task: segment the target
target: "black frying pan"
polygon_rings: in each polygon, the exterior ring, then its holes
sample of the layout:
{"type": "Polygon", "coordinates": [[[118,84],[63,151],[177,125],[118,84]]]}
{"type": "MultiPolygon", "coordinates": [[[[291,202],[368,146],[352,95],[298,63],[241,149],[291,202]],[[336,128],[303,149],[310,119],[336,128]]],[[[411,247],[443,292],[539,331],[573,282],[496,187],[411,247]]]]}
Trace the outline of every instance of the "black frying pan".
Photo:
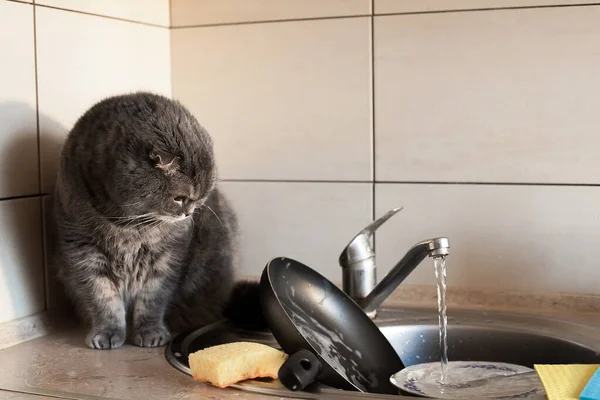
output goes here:
{"type": "Polygon", "coordinates": [[[372,321],[353,300],[328,280],[310,268],[294,260],[286,258],[275,258],[268,263],[261,276],[261,304],[263,313],[274,336],[283,350],[291,355],[279,371],[279,379],[288,389],[301,390],[315,380],[336,388],[383,394],[398,394],[398,389],[388,381],[392,375],[405,367],[391,345],[372,321]]]}

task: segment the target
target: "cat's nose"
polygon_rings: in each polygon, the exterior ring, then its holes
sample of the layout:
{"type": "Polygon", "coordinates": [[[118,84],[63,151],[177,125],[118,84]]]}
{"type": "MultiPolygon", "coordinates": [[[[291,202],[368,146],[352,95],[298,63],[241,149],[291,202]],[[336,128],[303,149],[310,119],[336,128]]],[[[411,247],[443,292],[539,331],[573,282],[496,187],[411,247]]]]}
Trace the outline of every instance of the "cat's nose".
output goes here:
{"type": "Polygon", "coordinates": [[[186,217],[187,217],[191,216],[194,212],[195,208],[194,205],[192,205],[184,208],[184,213],[186,217]]]}

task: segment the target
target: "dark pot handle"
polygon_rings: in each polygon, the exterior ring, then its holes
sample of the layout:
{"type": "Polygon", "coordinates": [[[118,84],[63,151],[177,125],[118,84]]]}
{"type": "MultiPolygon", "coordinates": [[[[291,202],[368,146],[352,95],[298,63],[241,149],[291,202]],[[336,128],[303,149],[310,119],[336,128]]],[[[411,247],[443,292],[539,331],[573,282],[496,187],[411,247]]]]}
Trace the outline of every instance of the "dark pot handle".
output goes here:
{"type": "Polygon", "coordinates": [[[280,368],[278,372],[278,377],[281,383],[288,389],[293,391],[302,390],[314,381],[317,376],[321,371],[321,364],[318,358],[311,352],[303,348],[289,357],[280,368]]]}

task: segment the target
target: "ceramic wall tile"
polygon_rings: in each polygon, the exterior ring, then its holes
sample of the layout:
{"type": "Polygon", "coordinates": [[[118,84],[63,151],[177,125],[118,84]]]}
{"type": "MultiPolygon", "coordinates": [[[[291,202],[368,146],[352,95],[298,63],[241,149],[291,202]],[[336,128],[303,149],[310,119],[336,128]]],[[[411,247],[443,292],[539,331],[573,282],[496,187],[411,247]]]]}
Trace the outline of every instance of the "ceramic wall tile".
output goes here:
{"type": "Polygon", "coordinates": [[[41,209],[40,198],[21,199],[0,201],[0,323],[24,317],[44,310],[45,305],[43,255],[42,240],[41,209]]]}
{"type": "MultiPolygon", "coordinates": [[[[376,216],[381,216],[389,209],[400,206],[405,208],[379,229],[376,239],[379,279],[414,245],[420,241],[437,237],[448,237],[450,244],[450,253],[447,259],[447,287],[466,287],[499,291],[529,291],[547,293],[599,293],[600,270],[595,249],[600,239],[600,213],[598,206],[600,199],[600,187],[586,187],[478,185],[378,184],[376,188],[376,216]]],[[[426,258],[406,280],[406,284],[436,284],[432,258],[426,258]]]]}
{"type": "Polygon", "coordinates": [[[176,27],[181,26],[216,24],[249,22],[331,17],[365,15],[370,14],[371,0],[171,0],[172,25],[176,27]]]}
{"type": "Polygon", "coordinates": [[[594,0],[455,0],[451,1],[443,0],[374,0],[374,10],[375,14],[399,13],[423,12],[459,10],[496,9],[520,7],[526,7],[574,5],[598,3],[594,0]]]}
{"type": "Polygon", "coordinates": [[[35,0],[36,5],[44,5],[69,10],[117,18],[168,27],[170,22],[170,7],[169,0],[96,0],[92,1],[70,0],[35,0]]]}
{"type": "Polygon", "coordinates": [[[38,149],[36,115],[35,60],[33,18],[33,6],[28,4],[4,1],[0,1],[0,56],[1,60],[0,79],[0,158],[0,198],[35,194],[39,192],[38,149]]]}
{"type": "Polygon", "coordinates": [[[238,215],[241,233],[240,275],[259,276],[268,262],[273,258],[281,256],[292,258],[309,266],[333,281],[341,282],[341,269],[338,263],[338,258],[344,248],[358,232],[370,223],[372,210],[372,184],[346,183],[291,183],[223,182],[221,186],[231,202],[238,215]]]}
{"type": "Polygon", "coordinates": [[[121,94],[139,90],[147,90],[170,96],[171,86],[169,51],[170,46],[168,29],[42,7],[37,8],[37,42],[42,181],[43,190],[48,193],[53,185],[59,153],[67,133],[82,114],[96,102],[108,96],[121,94]]]}
{"type": "Polygon", "coordinates": [[[380,181],[586,183],[600,183],[600,162],[596,149],[600,141],[595,129],[600,123],[597,104],[600,90],[600,59],[597,55],[600,30],[600,6],[508,10],[484,12],[389,16],[375,17],[375,108],[376,178],[380,181]]]}
{"type": "Polygon", "coordinates": [[[221,179],[343,180],[371,180],[371,169],[370,32],[370,18],[356,18],[180,29],[172,30],[173,95],[187,105],[214,138],[221,179]]]}

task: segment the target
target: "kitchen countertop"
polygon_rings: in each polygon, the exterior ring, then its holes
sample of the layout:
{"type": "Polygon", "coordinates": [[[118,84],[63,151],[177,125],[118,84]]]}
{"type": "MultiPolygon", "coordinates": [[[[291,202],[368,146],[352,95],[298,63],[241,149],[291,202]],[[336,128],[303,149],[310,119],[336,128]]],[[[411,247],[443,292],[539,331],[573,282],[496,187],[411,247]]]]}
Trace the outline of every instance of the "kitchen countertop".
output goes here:
{"type": "MultiPolygon", "coordinates": [[[[242,400],[261,399],[267,396],[233,389],[220,389],[196,381],[170,366],[164,356],[165,347],[149,349],[126,345],[118,349],[101,351],[89,349],[84,343],[85,331],[71,322],[59,324],[46,335],[5,349],[0,351],[0,400],[10,399],[43,400],[53,398],[80,399],[125,399],[129,400],[176,399],[237,399],[242,400]]],[[[559,303],[534,300],[530,307],[508,307],[515,305],[497,301],[494,308],[484,301],[476,301],[471,294],[463,299],[461,308],[499,310],[557,317],[566,320],[600,327],[600,315],[597,311],[598,303],[595,298],[576,311],[564,306],[566,302],[562,299],[559,303]]],[[[386,306],[417,306],[435,310],[435,295],[431,296],[428,289],[417,296],[403,296],[400,292],[385,302],[386,306]]],[[[456,305],[449,308],[450,313],[456,305]]],[[[454,299],[459,300],[458,294],[454,299]]]]}
{"type": "Polygon", "coordinates": [[[112,350],[95,350],[87,348],[84,342],[85,331],[78,329],[62,329],[45,336],[0,351],[0,399],[31,399],[26,394],[38,394],[43,397],[32,396],[31,400],[51,398],[86,399],[125,399],[130,400],[141,399],[145,400],[158,399],[218,399],[233,398],[241,400],[260,399],[264,396],[233,389],[220,389],[195,381],[190,377],[176,370],[168,364],[163,355],[165,348],[144,348],[128,345],[112,350]]]}
{"type": "Polygon", "coordinates": [[[6,391],[0,389],[0,400],[56,400],[56,397],[51,397],[40,395],[30,394],[18,392],[6,391]]]}

